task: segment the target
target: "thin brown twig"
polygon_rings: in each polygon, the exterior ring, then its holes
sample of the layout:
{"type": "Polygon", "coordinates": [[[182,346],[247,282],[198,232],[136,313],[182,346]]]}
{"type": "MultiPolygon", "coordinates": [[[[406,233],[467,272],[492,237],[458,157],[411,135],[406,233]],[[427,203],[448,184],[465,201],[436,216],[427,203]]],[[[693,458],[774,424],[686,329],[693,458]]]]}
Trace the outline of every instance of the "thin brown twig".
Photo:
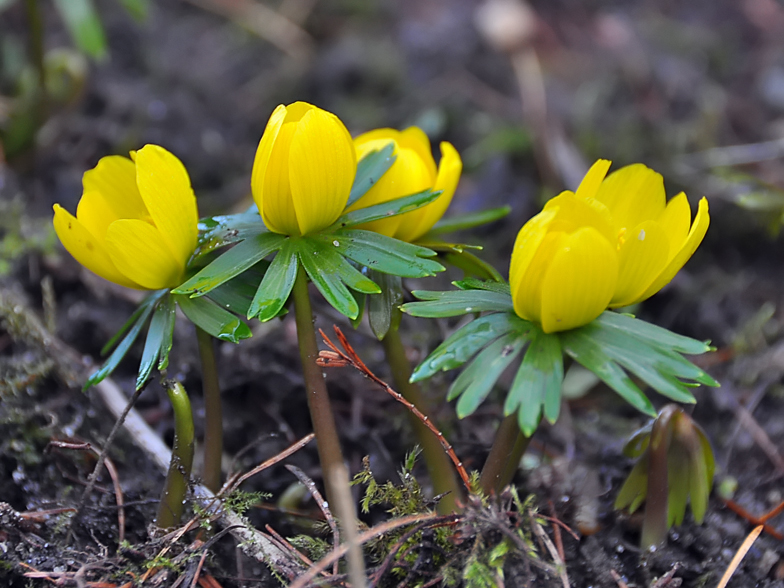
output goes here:
{"type": "MultiPolygon", "coordinates": [[[[104,456],[104,464],[113,484],[117,508],[118,526],[118,540],[121,544],[125,539],[125,526],[126,521],[124,503],[124,498],[119,480],[119,475],[117,470],[111,459],[107,456],[104,456]]],[[[49,442],[48,447],[54,447],[60,449],[67,449],[93,452],[99,460],[102,452],[97,450],[94,446],[87,442],[74,442],[54,439],[49,442]]]]}
{"type": "Polygon", "coordinates": [[[726,507],[733,511],[733,512],[756,526],[762,526],[763,531],[767,533],[779,541],[784,540],[784,535],[771,526],[767,524],[767,521],[784,511],[784,501],[774,508],[761,516],[757,517],[750,513],[737,503],[728,499],[723,500],[726,507]]]}
{"type": "MultiPolygon", "coordinates": [[[[269,534],[283,546],[288,549],[293,553],[308,567],[313,565],[313,561],[311,560],[283,537],[273,528],[269,524],[265,524],[265,528],[269,534]]],[[[329,575],[326,571],[321,574],[327,576],[329,575]]]]}
{"type": "MultiPolygon", "coordinates": [[[[434,513],[411,515],[388,521],[366,531],[359,535],[357,543],[363,544],[369,540],[395,529],[407,525],[435,519],[440,517],[434,513]]],[[[345,555],[348,549],[348,545],[343,544],[341,547],[322,559],[303,574],[296,578],[289,586],[289,588],[303,588],[320,573],[325,570],[336,561],[345,555]]],[[[455,517],[458,515],[448,515],[455,517]]]]}
{"type": "Polygon", "coordinates": [[[240,485],[249,478],[278,463],[302,448],[315,438],[315,434],[311,433],[291,445],[278,454],[270,458],[241,476],[236,474],[229,479],[224,485],[218,495],[224,495],[240,485]]]}
{"type": "MultiPolygon", "coordinates": [[[[565,560],[565,556],[562,537],[561,533],[561,529],[559,525],[555,524],[552,528],[553,530],[554,540],[559,556],[563,562],[565,560]]],[[[548,500],[548,503],[551,514],[552,515],[546,519],[549,521],[554,521],[558,519],[555,516],[555,508],[552,500],[548,500]]]]}
{"type": "Polygon", "coordinates": [[[533,512],[529,510],[528,514],[532,530],[537,537],[544,545],[555,563],[555,570],[561,580],[562,584],[564,588],[570,588],[569,578],[567,574],[565,562],[560,556],[556,547],[544,531],[541,525],[537,522],[533,512]]]}
{"type": "MultiPolygon", "coordinates": [[[[291,465],[284,466],[296,476],[301,483],[306,487],[322,512],[333,534],[333,550],[337,549],[340,544],[340,534],[338,526],[332,514],[328,503],[323,497],[316,487],[315,482],[311,479],[298,467],[291,465]]],[[[336,560],[333,571],[333,575],[338,573],[338,563],[336,560]]]]}
{"type": "Polygon", "coordinates": [[[452,447],[446,440],[444,436],[432,423],[428,417],[424,415],[411,403],[384,381],[373,373],[364,363],[350,344],[338,325],[333,325],[336,336],[344,350],[339,349],[326,335],[323,330],[319,329],[322,338],[331,351],[321,350],[317,362],[320,367],[339,367],[350,366],[359,371],[366,377],[378,385],[415,415],[437,438],[454,465],[468,493],[471,493],[470,481],[464,466],[457,456],[452,447]]]}

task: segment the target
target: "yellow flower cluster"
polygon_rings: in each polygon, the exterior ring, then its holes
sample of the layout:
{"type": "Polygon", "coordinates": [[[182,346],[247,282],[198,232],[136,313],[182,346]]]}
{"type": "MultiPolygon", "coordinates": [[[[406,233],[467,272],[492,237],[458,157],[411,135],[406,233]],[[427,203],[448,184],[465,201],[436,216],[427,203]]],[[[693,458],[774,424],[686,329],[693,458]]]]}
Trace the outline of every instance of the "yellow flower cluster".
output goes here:
{"type": "Polygon", "coordinates": [[[587,324],[608,308],[624,307],[646,299],[657,292],[670,281],[695,251],[706,233],[709,222],[707,199],[701,198],[695,222],[691,225],[691,210],[685,194],[681,192],[667,203],[662,176],[641,164],[628,165],[605,178],[611,162],[599,159],[590,169],[575,192],[566,191],[549,201],[541,212],[524,225],[516,239],[510,265],[510,283],[515,311],[520,317],[540,324],[546,333],[561,331],[587,324]]]}
{"type": "MultiPolygon", "coordinates": [[[[682,193],[667,202],[661,175],[640,164],[627,166],[606,177],[611,162],[600,160],[593,165],[575,192],[567,191],[552,199],[518,234],[510,264],[510,284],[516,314],[539,324],[548,333],[570,329],[590,322],[607,308],[623,307],[648,298],[669,282],[694,252],[704,236],[709,223],[707,201],[703,198],[693,225],[687,197],[682,193]]],[[[279,106],[273,111],[256,152],[251,181],[253,197],[269,231],[292,236],[306,235],[326,228],[344,214],[359,158],[392,142],[396,161],[387,172],[350,210],[366,207],[428,189],[442,191],[438,199],[416,211],[366,224],[363,228],[406,241],[419,239],[441,218],[453,197],[462,169],[461,157],[450,143],[441,143],[441,163],[436,167],[427,136],[415,126],[402,131],[378,129],[352,139],[342,122],[333,114],[303,102],[279,106]]],[[[137,289],[173,288],[181,283],[197,240],[197,206],[187,173],[178,159],[160,146],[148,145],[128,157],[106,157],[84,175],[84,192],[75,217],[55,204],[54,228],[67,250],[87,268],[110,281],[137,289]]]]}

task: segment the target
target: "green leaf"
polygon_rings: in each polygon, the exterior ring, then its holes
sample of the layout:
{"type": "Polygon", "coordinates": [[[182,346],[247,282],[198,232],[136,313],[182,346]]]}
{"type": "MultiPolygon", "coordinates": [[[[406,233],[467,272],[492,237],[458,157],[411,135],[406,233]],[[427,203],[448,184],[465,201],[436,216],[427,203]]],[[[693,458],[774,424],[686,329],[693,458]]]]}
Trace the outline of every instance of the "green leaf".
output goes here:
{"type": "Polygon", "coordinates": [[[394,154],[394,143],[391,142],[381,149],[372,151],[360,160],[357,166],[356,174],[346,206],[348,208],[368,192],[395,162],[396,158],[394,154]]]}
{"type": "Polygon", "coordinates": [[[484,349],[457,378],[451,387],[448,396],[448,401],[460,396],[456,408],[457,416],[462,419],[473,413],[489,394],[494,384],[508,366],[516,359],[527,340],[527,336],[516,332],[512,332],[503,336],[484,349]]]}
{"type": "Polygon", "coordinates": [[[428,189],[421,192],[411,195],[381,203],[344,214],[330,227],[323,232],[333,232],[337,229],[344,229],[412,211],[422,207],[434,201],[441,195],[441,191],[432,191],[428,189]]]}
{"type": "Polygon", "coordinates": [[[426,239],[431,236],[460,231],[491,223],[506,217],[511,212],[511,207],[507,205],[500,207],[456,216],[438,221],[422,239],[426,239]]]}
{"type": "Polygon", "coordinates": [[[473,276],[482,279],[491,280],[499,282],[503,282],[503,276],[491,265],[469,251],[460,251],[458,252],[452,252],[444,254],[444,260],[451,265],[465,272],[466,275],[473,276]]]}
{"type": "Polygon", "coordinates": [[[425,248],[414,245],[373,232],[355,229],[335,232],[331,234],[312,235],[312,238],[320,240],[335,248],[338,252],[360,265],[379,272],[405,277],[415,278],[432,276],[445,269],[437,261],[425,258],[432,257],[436,254],[425,248]]]}
{"type": "Polygon", "coordinates": [[[377,339],[382,340],[391,328],[397,330],[401,314],[398,308],[403,300],[403,292],[402,281],[400,277],[369,270],[371,279],[378,284],[381,290],[381,295],[367,296],[368,323],[377,339]]]}
{"type": "Polygon", "coordinates": [[[605,353],[601,345],[594,341],[581,327],[573,330],[562,332],[560,336],[562,348],[579,363],[596,374],[603,381],[629,403],[642,412],[652,417],[656,417],[656,412],[650,401],[640,390],[626,373],[605,353]]]}
{"type": "Polygon", "coordinates": [[[268,232],[257,210],[254,204],[247,212],[230,215],[225,215],[201,218],[198,225],[199,235],[197,243],[197,250],[191,263],[222,247],[245,240],[262,233],[268,232]]]}
{"type": "Polygon", "coordinates": [[[248,318],[258,317],[261,322],[265,322],[277,316],[287,302],[295,281],[298,265],[297,247],[292,239],[288,238],[283,243],[279,251],[268,268],[254,297],[248,312],[248,318]]]}
{"type": "Polygon", "coordinates": [[[368,294],[379,293],[380,289],[373,281],[363,275],[346,261],[335,249],[318,240],[303,238],[297,241],[299,258],[310,278],[328,302],[339,312],[351,319],[356,318],[359,310],[357,302],[348,290],[347,285],[354,290],[368,294]]]}
{"type": "Polygon", "coordinates": [[[646,452],[635,464],[619,492],[614,503],[614,509],[619,510],[628,507],[629,513],[634,513],[642,503],[647,494],[648,468],[648,456],[646,452]]]}
{"type": "Polygon", "coordinates": [[[491,291],[471,290],[464,291],[463,290],[442,292],[436,291],[413,291],[413,295],[423,301],[404,304],[401,308],[404,312],[413,316],[429,318],[458,316],[470,313],[475,313],[487,311],[512,311],[512,301],[509,295],[491,291]]]}
{"type": "Polygon", "coordinates": [[[148,0],[119,0],[129,14],[136,20],[140,22],[144,21],[146,19],[149,12],[149,5],[148,0]]]}
{"type": "Polygon", "coordinates": [[[116,343],[122,336],[138,318],[144,310],[151,306],[154,306],[168,291],[165,289],[153,292],[143,300],[130,317],[116,333],[111,338],[103,347],[100,352],[103,357],[116,343]]]}
{"type": "Polygon", "coordinates": [[[707,505],[713,482],[715,463],[711,446],[704,432],[698,425],[694,422],[695,431],[698,437],[700,446],[698,451],[690,456],[689,482],[691,509],[696,523],[702,523],[707,510],[707,505]]]}
{"type": "Polygon", "coordinates": [[[179,307],[192,323],[214,337],[222,341],[237,343],[241,340],[251,337],[251,332],[248,326],[240,319],[218,305],[208,298],[192,298],[182,295],[174,295],[179,307]]]}
{"type": "Polygon", "coordinates": [[[164,361],[162,351],[166,353],[165,362],[168,363],[168,353],[170,349],[176,312],[176,308],[172,296],[166,296],[157,305],[151,319],[136,381],[136,389],[139,390],[147,381],[159,357],[164,361]]]}
{"type": "Polygon", "coordinates": [[[172,297],[168,295],[161,304],[167,307],[161,311],[165,313],[163,329],[163,336],[160,347],[159,359],[157,369],[160,371],[166,370],[169,364],[169,356],[173,342],[173,333],[176,320],[176,305],[172,297]]]}
{"type": "Polygon", "coordinates": [[[458,367],[462,365],[491,342],[512,331],[516,331],[523,334],[532,328],[531,324],[510,313],[494,313],[474,320],[456,331],[435,349],[414,371],[411,377],[411,382],[417,382],[430,377],[440,371],[447,371],[458,367]]]}
{"type": "Polygon", "coordinates": [[[114,371],[114,370],[127,353],[137,338],[153,310],[154,306],[150,303],[140,312],[133,326],[128,333],[105,362],[100,369],[91,375],[84,384],[83,391],[99,383],[114,371]]]}
{"type": "Polygon", "coordinates": [[[252,236],[238,244],[201,270],[194,276],[172,291],[176,294],[189,294],[193,297],[202,296],[240,274],[274,251],[278,250],[282,245],[285,239],[283,235],[269,232],[265,232],[257,235],[252,236]]]}
{"type": "Polygon", "coordinates": [[[484,280],[471,277],[458,281],[451,282],[455,286],[461,290],[484,290],[504,294],[511,297],[510,285],[506,282],[502,280],[484,280]]]}
{"type": "Polygon", "coordinates": [[[668,348],[680,353],[691,355],[698,355],[709,351],[713,349],[706,343],[673,333],[668,330],[634,318],[630,316],[611,311],[606,311],[596,319],[593,323],[622,331],[647,342],[656,348],[668,348]]]}
{"type": "Polygon", "coordinates": [[[244,272],[211,291],[207,296],[222,307],[237,315],[247,316],[252,301],[270,263],[264,259],[244,272]]]}
{"type": "Polygon", "coordinates": [[[103,60],[107,54],[107,46],[104,31],[99,17],[91,0],[54,0],[55,5],[76,45],[82,51],[89,56],[97,60],[103,60]]]}
{"type": "Polygon", "coordinates": [[[688,455],[682,452],[682,448],[677,448],[671,447],[667,455],[667,483],[668,487],[667,520],[667,524],[668,528],[674,525],[678,525],[682,524],[685,514],[689,494],[689,488],[690,472],[688,455]]]}
{"type": "Polygon", "coordinates": [[[686,386],[675,377],[679,370],[683,370],[683,364],[674,358],[658,352],[658,350],[627,334],[602,328],[596,325],[588,324],[579,329],[593,340],[596,344],[600,345],[608,357],[616,361],[629,371],[637,376],[661,394],[679,402],[690,403],[696,402],[693,395],[686,386]]]}
{"type": "Polygon", "coordinates": [[[508,394],[504,407],[504,415],[509,415],[518,412],[518,423],[523,433],[530,438],[538,426],[542,411],[549,422],[554,423],[559,414],[561,398],[561,387],[563,380],[563,360],[561,347],[558,336],[546,334],[536,327],[530,333],[531,341],[508,394]]]}

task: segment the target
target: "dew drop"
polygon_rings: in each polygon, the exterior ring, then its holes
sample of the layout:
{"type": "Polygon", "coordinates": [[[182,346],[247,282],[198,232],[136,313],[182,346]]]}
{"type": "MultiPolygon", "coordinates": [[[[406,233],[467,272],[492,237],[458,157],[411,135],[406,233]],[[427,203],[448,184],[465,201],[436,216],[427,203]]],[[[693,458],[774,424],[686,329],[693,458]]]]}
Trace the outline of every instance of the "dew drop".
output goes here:
{"type": "Polygon", "coordinates": [[[334,240],[333,243],[334,246],[338,247],[340,244],[338,240],[334,240]]]}
{"type": "Polygon", "coordinates": [[[643,241],[645,238],[645,230],[640,230],[640,232],[638,235],[638,240],[643,241]]]}
{"type": "Polygon", "coordinates": [[[472,307],[466,307],[465,310],[465,312],[472,312],[472,307]]]}

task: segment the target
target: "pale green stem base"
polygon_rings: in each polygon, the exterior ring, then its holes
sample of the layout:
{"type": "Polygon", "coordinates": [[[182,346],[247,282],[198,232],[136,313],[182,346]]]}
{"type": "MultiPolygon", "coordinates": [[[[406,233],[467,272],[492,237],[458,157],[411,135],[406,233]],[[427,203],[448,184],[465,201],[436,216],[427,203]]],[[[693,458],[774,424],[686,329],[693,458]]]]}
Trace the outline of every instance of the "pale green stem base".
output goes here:
{"type": "Polygon", "coordinates": [[[194,426],[190,402],[184,387],[178,382],[170,381],[164,383],[174,410],[175,432],[171,460],[163,492],[161,498],[156,523],[158,527],[165,529],[177,526],[182,516],[192,466],[194,451],[194,426]]]}
{"type": "MultiPolygon", "coordinates": [[[[417,440],[422,449],[426,465],[436,494],[449,493],[439,501],[438,510],[442,515],[459,511],[458,502],[462,496],[454,466],[436,437],[413,413],[409,412],[409,419],[417,440]]],[[[382,341],[387,361],[391,369],[395,388],[403,397],[415,406],[426,416],[430,417],[431,410],[418,385],[410,382],[411,368],[398,330],[391,327],[382,341]]]]}
{"type": "Polygon", "coordinates": [[[309,294],[307,276],[300,264],[292,293],[294,300],[298,340],[305,384],[308,404],[316,440],[328,502],[335,505],[339,494],[333,487],[332,473],[342,466],[344,462],[323,372],[316,362],[319,352],[317,343],[309,294]]]}
{"type": "Polygon", "coordinates": [[[198,345],[202,369],[202,383],[204,398],[205,420],[204,453],[204,465],[202,475],[204,485],[215,493],[220,489],[222,480],[223,427],[221,394],[214,351],[214,342],[212,336],[196,326],[198,345]]]}

